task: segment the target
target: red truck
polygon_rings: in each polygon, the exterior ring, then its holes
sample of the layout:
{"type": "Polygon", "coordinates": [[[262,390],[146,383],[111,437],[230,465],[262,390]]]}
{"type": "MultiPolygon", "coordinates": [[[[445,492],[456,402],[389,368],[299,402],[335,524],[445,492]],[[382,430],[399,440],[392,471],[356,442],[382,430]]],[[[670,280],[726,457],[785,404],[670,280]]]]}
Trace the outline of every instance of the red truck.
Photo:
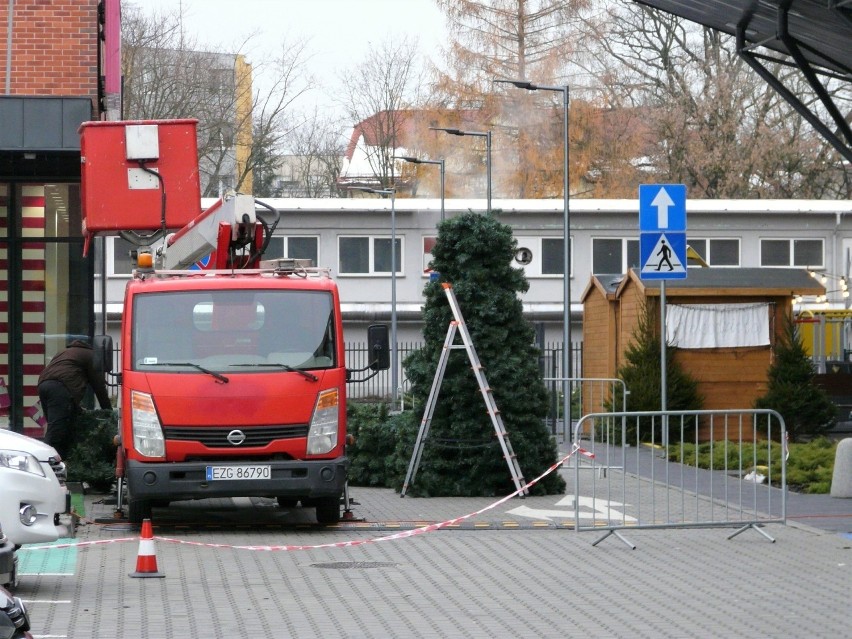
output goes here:
{"type": "MultiPolygon", "coordinates": [[[[314,507],[319,523],[338,522],[347,476],[346,385],[354,372],[371,371],[364,380],[389,366],[388,327],[376,324],[367,331],[372,360],[365,369],[346,370],[339,291],[328,269],[310,267],[298,259],[262,260],[263,250],[278,221],[274,214],[266,221],[256,215],[256,204],[274,213],[274,209],[246,195],[233,194],[222,199],[171,234],[162,229],[149,236],[139,234],[149,221],[124,220],[134,233],[121,232],[123,237],[138,237],[137,265],[125,291],[121,333],[119,481],[119,510],[126,500],[129,521],[138,522],[151,516],[151,509],[179,500],[243,496],[276,498],[280,505],[314,507]]],[[[159,150],[143,150],[144,161],[130,159],[131,151],[118,142],[116,153],[132,169],[141,163],[146,171],[158,169],[159,150]]],[[[111,135],[109,127],[140,125],[134,123],[92,123],[88,136],[111,135]]],[[[103,231],[108,225],[87,214],[87,232],[103,231]]],[[[175,178],[160,174],[153,183],[163,192],[175,178]]],[[[98,195],[86,191],[84,170],[84,215],[98,195]]],[[[110,340],[103,338],[105,363],[111,362],[110,340]]],[[[92,139],[82,145],[84,162],[88,160],[92,139]]],[[[96,142],[94,156],[104,154],[96,142]]],[[[160,217],[166,227],[165,204],[160,217]]],[[[167,127],[156,126],[161,137],[167,127]]],[[[154,202],[166,202],[155,194],[154,202]]]]}

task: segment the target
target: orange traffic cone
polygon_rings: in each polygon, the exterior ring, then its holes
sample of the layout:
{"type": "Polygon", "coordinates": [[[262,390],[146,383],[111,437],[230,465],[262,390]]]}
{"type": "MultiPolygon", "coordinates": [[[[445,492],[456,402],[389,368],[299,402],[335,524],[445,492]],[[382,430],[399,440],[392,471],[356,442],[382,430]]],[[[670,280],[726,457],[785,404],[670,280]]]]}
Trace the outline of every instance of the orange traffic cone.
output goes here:
{"type": "Polygon", "coordinates": [[[165,577],[165,574],[158,572],[151,521],[150,519],[144,519],[142,525],[136,568],[135,572],[129,574],[130,577],[138,578],[165,577]]]}

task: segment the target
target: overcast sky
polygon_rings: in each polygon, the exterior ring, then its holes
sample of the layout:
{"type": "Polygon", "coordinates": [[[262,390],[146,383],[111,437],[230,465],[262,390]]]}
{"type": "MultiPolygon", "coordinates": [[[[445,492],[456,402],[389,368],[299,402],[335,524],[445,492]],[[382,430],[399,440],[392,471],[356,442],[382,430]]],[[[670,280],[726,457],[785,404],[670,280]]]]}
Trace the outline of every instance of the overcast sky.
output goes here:
{"type": "MultiPolygon", "coordinates": [[[[182,7],[186,30],[198,38],[199,44],[210,50],[235,51],[250,36],[254,36],[244,49],[249,62],[257,66],[280,50],[282,41],[303,38],[309,41],[308,47],[312,55],[309,66],[311,73],[332,87],[340,71],[363,60],[371,45],[380,43],[392,35],[417,36],[424,56],[442,45],[445,32],[445,19],[433,0],[124,0],[124,4],[136,4],[146,11],[170,11],[182,7]]],[[[301,107],[311,111],[313,102],[331,108],[331,98],[312,91],[301,107]]]]}

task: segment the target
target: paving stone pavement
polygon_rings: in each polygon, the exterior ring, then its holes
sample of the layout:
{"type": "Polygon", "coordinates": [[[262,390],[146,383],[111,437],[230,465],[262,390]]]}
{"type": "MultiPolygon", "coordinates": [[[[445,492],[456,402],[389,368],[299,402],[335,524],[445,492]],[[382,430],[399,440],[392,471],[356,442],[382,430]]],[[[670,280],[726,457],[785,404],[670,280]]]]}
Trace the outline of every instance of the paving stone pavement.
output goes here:
{"type": "Polygon", "coordinates": [[[61,569],[41,568],[23,576],[17,592],[29,606],[35,637],[137,639],[272,637],[383,638],[390,637],[687,637],[754,638],[844,637],[852,634],[852,535],[796,522],[766,525],[776,543],[751,530],[729,540],[727,528],[629,530],[635,551],[612,536],[594,547],[600,531],[578,532],[563,526],[561,518],[533,519],[513,513],[521,504],[532,510],[559,510],[562,496],[516,498],[464,521],[454,528],[412,533],[415,527],[445,521],[489,507],[495,500],[480,498],[402,498],[391,490],[354,487],[351,519],[334,528],[314,526],[311,509],[280,510],[270,499],[188,501],[153,513],[156,559],[162,579],[130,579],[138,556],[138,528],[111,519],[115,507],[102,495],[86,495],[86,517],[77,530],[73,548],[20,551],[25,565],[38,553],[73,553],[61,569]]]}

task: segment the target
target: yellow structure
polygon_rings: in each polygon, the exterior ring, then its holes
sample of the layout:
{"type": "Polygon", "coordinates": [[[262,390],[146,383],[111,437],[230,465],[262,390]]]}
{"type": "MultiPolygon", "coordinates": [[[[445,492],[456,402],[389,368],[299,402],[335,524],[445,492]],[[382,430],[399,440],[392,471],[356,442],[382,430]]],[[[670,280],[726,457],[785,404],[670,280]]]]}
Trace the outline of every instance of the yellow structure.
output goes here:
{"type": "Polygon", "coordinates": [[[251,155],[251,150],[253,139],[252,125],[253,121],[252,114],[253,99],[252,82],[252,69],[251,64],[247,62],[242,54],[238,54],[235,59],[236,109],[235,117],[236,129],[236,143],[235,154],[237,179],[244,176],[238,190],[244,193],[253,193],[253,175],[252,170],[248,165],[251,155]]]}
{"type": "Polygon", "coordinates": [[[848,359],[848,353],[852,349],[847,332],[852,325],[852,309],[839,309],[837,310],[804,310],[799,312],[796,317],[797,326],[805,349],[818,365],[825,361],[843,361],[848,359]]]}

